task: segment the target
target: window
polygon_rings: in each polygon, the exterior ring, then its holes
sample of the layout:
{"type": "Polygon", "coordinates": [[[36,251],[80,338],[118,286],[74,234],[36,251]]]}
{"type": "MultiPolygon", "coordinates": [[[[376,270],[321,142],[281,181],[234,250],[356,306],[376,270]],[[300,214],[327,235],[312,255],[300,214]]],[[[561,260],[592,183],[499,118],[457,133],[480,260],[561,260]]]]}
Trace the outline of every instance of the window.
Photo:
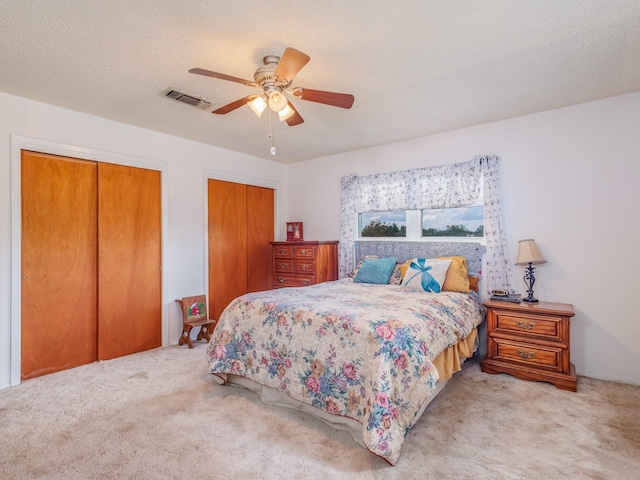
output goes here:
{"type": "Polygon", "coordinates": [[[406,237],[407,212],[403,210],[401,211],[371,212],[359,214],[359,226],[358,230],[361,237],[406,237]]]}
{"type": "Polygon", "coordinates": [[[422,237],[484,237],[484,225],[483,206],[473,205],[472,206],[438,209],[425,209],[421,211],[421,215],[422,237]]]}
{"type": "Polygon", "coordinates": [[[374,212],[359,213],[358,218],[358,226],[359,238],[402,238],[410,240],[431,239],[458,241],[464,238],[471,238],[477,241],[484,238],[484,222],[483,207],[480,202],[469,206],[452,208],[374,212]]]}

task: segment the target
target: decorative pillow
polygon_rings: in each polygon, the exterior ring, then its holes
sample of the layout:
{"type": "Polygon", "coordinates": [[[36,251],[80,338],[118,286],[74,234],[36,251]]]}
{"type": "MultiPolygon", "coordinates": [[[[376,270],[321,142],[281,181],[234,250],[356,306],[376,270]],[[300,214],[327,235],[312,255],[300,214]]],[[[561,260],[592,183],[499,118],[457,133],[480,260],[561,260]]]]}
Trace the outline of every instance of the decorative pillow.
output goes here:
{"type": "Polygon", "coordinates": [[[353,282],[360,283],[387,284],[396,263],[396,259],[393,257],[381,258],[383,259],[367,258],[363,259],[362,265],[358,270],[353,282]]]}
{"type": "Polygon", "coordinates": [[[404,263],[399,266],[400,273],[402,278],[404,278],[409,267],[410,261],[410,260],[404,263]]]}
{"type": "Polygon", "coordinates": [[[444,291],[452,291],[466,293],[470,291],[466,257],[460,256],[442,256],[436,258],[444,260],[453,260],[447,272],[442,289],[444,291]]]}
{"type": "Polygon", "coordinates": [[[401,265],[403,264],[397,263],[396,264],[390,277],[388,283],[391,285],[400,285],[402,281],[403,276],[401,272],[401,265]]]}
{"type": "Polygon", "coordinates": [[[478,285],[480,277],[471,275],[469,275],[469,278],[470,290],[477,292],[479,287],[478,285]]]}
{"type": "Polygon", "coordinates": [[[411,290],[440,293],[448,270],[452,262],[451,260],[429,259],[418,258],[411,260],[407,271],[402,281],[402,286],[411,290]]]}
{"type": "Polygon", "coordinates": [[[355,278],[355,275],[356,277],[358,271],[362,265],[364,259],[369,258],[373,258],[377,259],[381,257],[374,255],[364,255],[358,263],[355,268],[348,276],[350,278],[355,278]]]}

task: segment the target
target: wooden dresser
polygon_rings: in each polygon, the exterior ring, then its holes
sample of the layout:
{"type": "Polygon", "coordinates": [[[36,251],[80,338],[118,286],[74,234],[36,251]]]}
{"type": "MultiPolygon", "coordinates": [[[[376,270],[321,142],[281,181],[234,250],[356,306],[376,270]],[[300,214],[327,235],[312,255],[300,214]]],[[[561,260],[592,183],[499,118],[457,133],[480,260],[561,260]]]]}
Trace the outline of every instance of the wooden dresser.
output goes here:
{"type": "Polygon", "coordinates": [[[570,318],[574,316],[573,306],[569,304],[542,302],[536,303],[513,303],[487,300],[484,304],[487,309],[487,331],[488,337],[487,358],[481,362],[481,371],[493,374],[498,373],[507,373],[524,380],[543,381],[549,382],[561,389],[576,391],[577,387],[575,368],[570,361],[570,318]]]}
{"type": "Polygon", "coordinates": [[[305,286],[338,279],[338,241],[289,241],[285,242],[272,242],[273,264],[273,288],[305,286]]]}

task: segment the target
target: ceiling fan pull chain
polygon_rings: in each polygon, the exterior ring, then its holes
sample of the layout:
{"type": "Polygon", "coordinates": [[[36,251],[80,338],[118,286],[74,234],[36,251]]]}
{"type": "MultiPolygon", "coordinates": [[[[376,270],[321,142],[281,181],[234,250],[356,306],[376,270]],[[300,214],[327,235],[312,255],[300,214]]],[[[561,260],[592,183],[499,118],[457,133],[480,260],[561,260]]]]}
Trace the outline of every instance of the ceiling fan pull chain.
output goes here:
{"type": "Polygon", "coordinates": [[[269,115],[269,136],[271,139],[271,147],[270,151],[271,155],[275,156],[276,154],[275,140],[274,129],[274,122],[273,120],[274,112],[270,110],[269,115]]]}

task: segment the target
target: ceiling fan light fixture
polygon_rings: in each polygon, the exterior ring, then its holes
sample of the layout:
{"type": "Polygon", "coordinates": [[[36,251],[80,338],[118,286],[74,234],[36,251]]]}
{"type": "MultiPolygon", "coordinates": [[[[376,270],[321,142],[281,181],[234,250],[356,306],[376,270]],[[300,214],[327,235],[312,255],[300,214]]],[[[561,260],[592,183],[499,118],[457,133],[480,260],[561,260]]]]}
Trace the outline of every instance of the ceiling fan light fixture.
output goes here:
{"type": "Polygon", "coordinates": [[[284,109],[278,112],[278,116],[280,121],[284,121],[288,119],[295,113],[294,109],[290,107],[288,103],[287,104],[284,109]]]}
{"type": "Polygon", "coordinates": [[[288,100],[283,93],[278,91],[274,91],[269,95],[268,104],[269,108],[275,112],[280,112],[288,106],[288,100]]]}
{"type": "Polygon", "coordinates": [[[248,102],[249,107],[251,108],[256,115],[260,118],[263,112],[266,108],[267,107],[267,103],[264,98],[263,96],[258,96],[252,100],[248,102]]]}
{"type": "Polygon", "coordinates": [[[255,70],[252,81],[229,75],[200,68],[193,68],[188,71],[192,73],[261,89],[260,94],[248,95],[216,109],[211,112],[219,115],[226,114],[248,104],[259,118],[269,106],[269,120],[271,132],[274,118],[271,112],[278,113],[279,121],[285,121],[291,127],[302,124],[304,120],[296,109],[293,103],[289,101],[288,96],[292,95],[295,100],[303,100],[346,109],[351,108],[354,102],[354,95],[298,87],[290,88],[296,74],[311,60],[309,56],[291,47],[287,47],[281,56],[273,55],[268,55],[263,58],[264,65],[255,70]]]}

